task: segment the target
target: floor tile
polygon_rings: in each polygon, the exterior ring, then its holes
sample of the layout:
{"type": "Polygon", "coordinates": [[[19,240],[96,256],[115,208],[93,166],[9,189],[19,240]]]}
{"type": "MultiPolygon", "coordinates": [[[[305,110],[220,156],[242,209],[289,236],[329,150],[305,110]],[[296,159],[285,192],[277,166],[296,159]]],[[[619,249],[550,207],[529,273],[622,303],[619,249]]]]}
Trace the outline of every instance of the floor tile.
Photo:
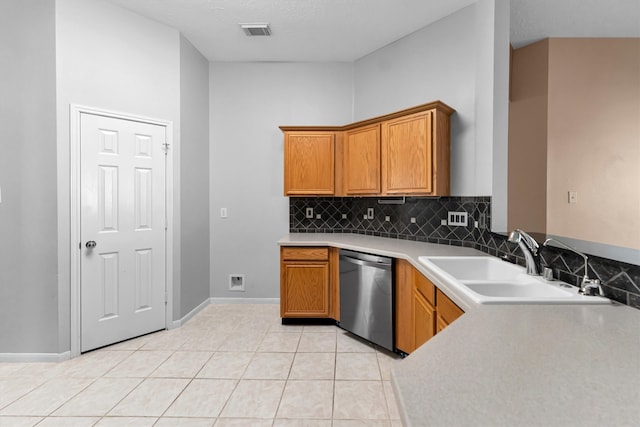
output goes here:
{"type": "Polygon", "coordinates": [[[63,405],[52,414],[55,416],[102,416],[106,414],[127,395],[142,382],[142,379],[116,378],[102,378],[97,380],[70,400],[63,405]]]}
{"type": "Polygon", "coordinates": [[[105,417],[100,420],[94,427],[153,427],[157,419],[156,417],[105,417]]]}
{"type": "Polygon", "coordinates": [[[130,416],[135,417],[160,416],[171,404],[187,385],[190,380],[184,379],[172,379],[150,378],[145,380],[116,406],[107,414],[110,416],[130,416]]]}
{"type": "Polygon", "coordinates": [[[24,417],[4,416],[0,416],[0,427],[31,427],[35,425],[42,420],[42,417],[24,417]]]}
{"type": "Polygon", "coordinates": [[[276,419],[274,422],[273,427],[332,427],[332,420],[320,420],[298,419],[276,419]]]}
{"type": "Polygon", "coordinates": [[[153,427],[212,427],[216,420],[215,418],[181,418],[161,417],[156,423],[153,427]]]}
{"type": "Polygon", "coordinates": [[[382,380],[386,381],[390,381],[391,377],[391,370],[394,364],[395,364],[402,360],[400,356],[395,355],[391,355],[385,352],[379,351],[378,350],[377,354],[378,364],[380,369],[380,373],[382,380]]]}
{"type": "Polygon", "coordinates": [[[181,417],[205,417],[214,418],[218,416],[235,388],[238,380],[200,379],[194,379],[185,389],[165,413],[164,416],[181,417]]]}
{"type": "Polygon", "coordinates": [[[388,410],[390,419],[395,420],[399,420],[400,416],[396,400],[391,383],[388,381],[383,381],[383,388],[385,395],[388,410]]]}
{"type": "Polygon", "coordinates": [[[0,415],[19,415],[30,416],[39,415],[44,416],[48,415],[64,403],[89,385],[94,380],[88,379],[74,379],[54,378],[35,389],[6,407],[0,413],[0,415]]]}
{"type": "Polygon", "coordinates": [[[272,418],[274,417],[284,389],[285,381],[273,380],[241,380],[229,400],[219,417],[241,418],[239,417],[258,418],[272,418]]]}
{"type": "Polygon", "coordinates": [[[140,349],[143,350],[177,350],[189,339],[181,328],[177,328],[171,330],[158,332],[151,337],[140,349]]]}
{"type": "Polygon", "coordinates": [[[143,378],[148,376],[161,364],[171,356],[172,352],[168,351],[136,351],[104,375],[107,377],[143,378]]]}
{"type": "Polygon", "coordinates": [[[392,425],[390,421],[386,420],[333,420],[333,427],[391,427],[392,425]]]}
{"type": "Polygon", "coordinates": [[[303,325],[298,325],[282,324],[279,316],[275,321],[271,322],[270,326],[267,333],[301,333],[303,330],[303,325]]]}
{"type": "Polygon", "coordinates": [[[98,350],[80,356],[80,357],[66,361],[61,364],[62,369],[60,375],[65,377],[90,378],[97,378],[102,376],[133,353],[132,351],[110,351],[98,350]]]}
{"type": "Polygon", "coordinates": [[[175,378],[193,378],[210,358],[212,356],[213,352],[201,352],[191,351],[187,352],[183,351],[178,351],[174,353],[153,372],[150,376],[152,377],[175,378]]]}
{"type": "Polygon", "coordinates": [[[257,350],[264,337],[264,333],[236,333],[228,336],[224,343],[223,342],[217,351],[230,351],[247,352],[245,351],[253,352],[257,350]]]}
{"type": "Polygon", "coordinates": [[[253,353],[249,352],[216,352],[204,366],[197,375],[197,378],[237,379],[241,378],[245,370],[253,357],[253,353]]]}
{"type": "Polygon", "coordinates": [[[347,332],[342,331],[337,333],[337,352],[347,352],[351,353],[356,352],[366,352],[373,353],[377,350],[369,343],[347,332]]]}
{"type": "Polygon", "coordinates": [[[279,332],[277,333],[267,333],[264,338],[258,349],[259,352],[296,352],[300,338],[300,333],[283,333],[279,332]]]}
{"type": "Polygon", "coordinates": [[[336,363],[335,380],[381,380],[380,372],[377,358],[375,353],[336,353],[336,363]]]}
{"type": "Polygon", "coordinates": [[[298,347],[298,352],[336,352],[336,332],[326,332],[304,333],[303,331],[298,347]]]}
{"type": "Polygon", "coordinates": [[[386,420],[388,417],[385,398],[381,381],[343,381],[335,380],[334,403],[333,419],[358,419],[362,420],[379,419],[386,420]]]}
{"type": "Polygon", "coordinates": [[[318,332],[333,333],[337,333],[340,329],[334,325],[304,325],[303,330],[303,332],[307,333],[308,332],[314,332],[312,333],[318,332]]]}
{"type": "Polygon", "coordinates": [[[178,350],[187,351],[205,351],[212,352],[218,350],[222,344],[226,341],[228,332],[208,331],[197,337],[189,337],[178,350]]]}
{"type": "Polygon", "coordinates": [[[286,384],[282,399],[276,417],[279,418],[322,419],[329,419],[332,417],[333,395],[334,384],[332,380],[304,380],[296,381],[290,380],[286,384]]]}
{"type": "Polygon", "coordinates": [[[36,426],[41,427],[90,427],[100,420],[100,417],[47,417],[41,422],[36,426]]]}
{"type": "Polygon", "coordinates": [[[307,379],[311,380],[334,379],[335,373],[335,353],[296,353],[289,377],[289,379],[307,379]]]}
{"type": "Polygon", "coordinates": [[[33,378],[28,378],[6,378],[0,379],[0,409],[1,409],[18,399],[37,387],[43,384],[47,379],[33,378]]]}
{"type": "Polygon", "coordinates": [[[243,378],[246,379],[287,379],[290,371],[294,356],[294,353],[256,353],[244,373],[243,378]]]}
{"type": "Polygon", "coordinates": [[[239,418],[220,418],[215,422],[215,427],[272,427],[272,419],[239,418]]]}

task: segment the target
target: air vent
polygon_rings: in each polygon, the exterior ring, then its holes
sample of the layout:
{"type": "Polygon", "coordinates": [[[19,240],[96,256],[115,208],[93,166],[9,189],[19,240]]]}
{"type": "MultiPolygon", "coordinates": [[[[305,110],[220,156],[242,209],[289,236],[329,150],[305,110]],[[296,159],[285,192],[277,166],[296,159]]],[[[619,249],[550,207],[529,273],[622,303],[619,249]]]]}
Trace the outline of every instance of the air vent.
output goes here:
{"type": "Polygon", "coordinates": [[[247,36],[270,36],[271,32],[269,24],[239,24],[247,36]]]}

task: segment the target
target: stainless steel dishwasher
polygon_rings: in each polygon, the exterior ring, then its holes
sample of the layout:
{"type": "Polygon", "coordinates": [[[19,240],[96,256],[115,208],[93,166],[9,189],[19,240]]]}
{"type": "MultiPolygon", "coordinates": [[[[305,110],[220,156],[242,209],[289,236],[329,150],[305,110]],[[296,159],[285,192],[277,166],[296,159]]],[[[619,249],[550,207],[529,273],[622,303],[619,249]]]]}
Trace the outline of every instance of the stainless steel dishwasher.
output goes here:
{"type": "Polygon", "coordinates": [[[393,258],[384,257],[356,252],[342,249],[340,253],[339,261],[340,279],[340,321],[338,325],[342,328],[391,351],[394,351],[393,326],[393,258]]]}

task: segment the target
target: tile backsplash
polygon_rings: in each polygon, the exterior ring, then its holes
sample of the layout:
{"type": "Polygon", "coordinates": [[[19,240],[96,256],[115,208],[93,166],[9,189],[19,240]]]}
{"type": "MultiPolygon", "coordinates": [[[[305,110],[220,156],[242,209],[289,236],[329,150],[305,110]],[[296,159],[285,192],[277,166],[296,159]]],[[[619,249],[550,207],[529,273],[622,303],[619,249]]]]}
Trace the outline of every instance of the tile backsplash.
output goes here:
{"type": "MultiPolygon", "coordinates": [[[[378,204],[378,198],[320,197],[291,197],[289,226],[292,233],[352,233],[474,248],[495,256],[510,258],[522,266],[526,261],[517,245],[507,241],[507,236],[490,232],[491,216],[491,197],[443,197],[439,198],[407,197],[402,204],[378,204]],[[451,226],[442,224],[447,218],[448,212],[466,212],[468,216],[467,226],[451,226]],[[313,210],[312,218],[307,218],[309,207],[313,210]],[[368,215],[373,209],[372,219],[368,215]]],[[[640,309],[640,266],[589,255],[589,277],[601,279],[606,296],[611,299],[640,309]]],[[[557,248],[546,247],[541,250],[542,264],[553,269],[555,277],[577,286],[584,273],[583,259],[572,252],[557,248]]]]}

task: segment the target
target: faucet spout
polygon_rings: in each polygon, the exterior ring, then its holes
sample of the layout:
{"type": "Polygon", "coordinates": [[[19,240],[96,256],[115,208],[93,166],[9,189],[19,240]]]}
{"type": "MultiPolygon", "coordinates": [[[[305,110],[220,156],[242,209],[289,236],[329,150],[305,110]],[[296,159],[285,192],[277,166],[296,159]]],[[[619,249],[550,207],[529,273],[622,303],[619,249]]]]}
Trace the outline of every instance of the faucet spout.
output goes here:
{"type": "Polygon", "coordinates": [[[539,260],[539,245],[532,237],[520,229],[516,229],[509,234],[508,242],[517,243],[525,256],[526,266],[526,273],[530,275],[540,275],[539,260]]]}
{"type": "Polygon", "coordinates": [[[588,275],[588,257],[583,253],[568,245],[563,242],[553,238],[548,238],[544,241],[543,246],[547,246],[551,241],[558,245],[575,253],[583,258],[584,262],[584,275],[578,292],[584,295],[594,295],[605,296],[599,279],[591,279],[588,275]]]}

